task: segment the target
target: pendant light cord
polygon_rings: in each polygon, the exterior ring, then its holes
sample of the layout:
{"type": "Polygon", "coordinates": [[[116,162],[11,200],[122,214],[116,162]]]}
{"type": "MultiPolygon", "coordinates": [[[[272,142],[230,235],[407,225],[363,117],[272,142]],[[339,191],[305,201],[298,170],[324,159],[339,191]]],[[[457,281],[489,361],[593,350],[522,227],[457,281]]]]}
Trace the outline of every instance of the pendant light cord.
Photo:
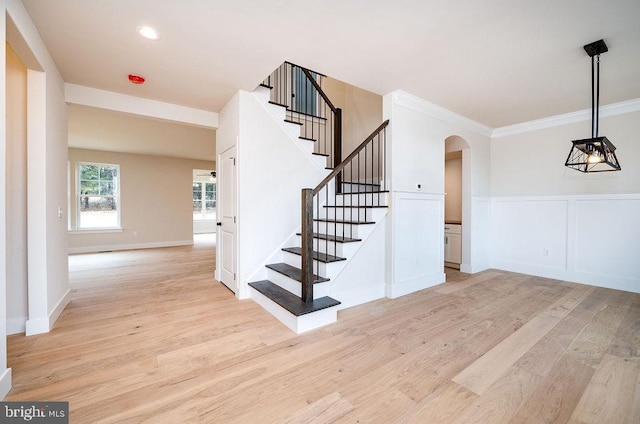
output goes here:
{"type": "Polygon", "coordinates": [[[596,82],[596,96],[595,127],[595,137],[597,138],[599,134],[599,93],[600,71],[599,72],[600,65],[600,56],[599,54],[597,55],[596,66],[597,79],[596,82]]]}

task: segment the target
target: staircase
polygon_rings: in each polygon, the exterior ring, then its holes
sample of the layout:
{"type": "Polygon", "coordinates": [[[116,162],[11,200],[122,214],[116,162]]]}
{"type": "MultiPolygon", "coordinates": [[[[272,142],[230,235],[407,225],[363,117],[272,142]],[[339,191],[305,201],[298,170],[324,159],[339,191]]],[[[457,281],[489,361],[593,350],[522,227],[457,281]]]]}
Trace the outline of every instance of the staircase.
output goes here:
{"type": "Polygon", "coordinates": [[[284,127],[316,165],[325,169],[326,177],[316,188],[302,190],[300,231],[284,243],[281,250],[272,256],[266,265],[266,279],[249,283],[251,298],[295,332],[301,333],[336,321],[341,302],[331,296],[336,279],[387,212],[386,168],[384,161],[386,121],[377,129],[342,162],[341,157],[341,111],[333,106],[321,87],[322,75],[286,62],[260,85],[254,92],[276,119],[280,119],[284,127]]]}

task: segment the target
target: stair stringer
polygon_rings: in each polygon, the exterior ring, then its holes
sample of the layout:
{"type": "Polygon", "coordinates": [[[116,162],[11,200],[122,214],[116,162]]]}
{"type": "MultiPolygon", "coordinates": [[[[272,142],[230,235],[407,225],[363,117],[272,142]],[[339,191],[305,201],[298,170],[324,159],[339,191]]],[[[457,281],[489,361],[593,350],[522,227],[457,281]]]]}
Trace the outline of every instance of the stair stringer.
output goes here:
{"type": "MultiPolygon", "coordinates": [[[[385,208],[384,213],[377,216],[374,224],[363,225],[367,229],[359,232],[360,241],[347,244],[354,246],[349,249],[349,254],[345,256],[346,260],[327,264],[319,263],[317,271],[319,275],[330,279],[329,296],[343,303],[337,309],[359,305],[385,296],[386,268],[385,269],[386,221],[388,214],[385,208]]],[[[284,252],[284,262],[300,268],[301,260],[299,256],[284,252]]],[[[300,237],[296,235],[295,239],[290,240],[288,246],[300,246],[300,237]]]]}
{"type": "Polygon", "coordinates": [[[248,292],[248,283],[255,280],[246,277],[252,276],[261,270],[269,257],[294,233],[300,224],[300,193],[303,188],[312,187],[325,177],[329,171],[315,166],[309,155],[305,155],[296,145],[283,127],[265,108],[259,98],[247,92],[240,92],[237,178],[238,192],[238,282],[240,290],[248,292]]]}
{"type": "Polygon", "coordinates": [[[288,136],[295,144],[299,148],[300,148],[313,164],[319,169],[326,171],[326,175],[332,171],[326,169],[326,157],[313,154],[314,150],[314,142],[306,140],[300,139],[300,125],[295,124],[285,121],[286,117],[286,108],[282,106],[276,105],[269,103],[270,97],[270,89],[263,86],[258,86],[252,93],[259,101],[259,102],[278,124],[282,126],[288,136]]]}
{"type": "Polygon", "coordinates": [[[348,258],[339,274],[331,280],[331,287],[330,296],[341,302],[338,308],[342,309],[362,304],[385,297],[386,281],[386,241],[388,213],[385,213],[381,219],[377,220],[372,229],[362,240],[354,254],[348,258]]]}

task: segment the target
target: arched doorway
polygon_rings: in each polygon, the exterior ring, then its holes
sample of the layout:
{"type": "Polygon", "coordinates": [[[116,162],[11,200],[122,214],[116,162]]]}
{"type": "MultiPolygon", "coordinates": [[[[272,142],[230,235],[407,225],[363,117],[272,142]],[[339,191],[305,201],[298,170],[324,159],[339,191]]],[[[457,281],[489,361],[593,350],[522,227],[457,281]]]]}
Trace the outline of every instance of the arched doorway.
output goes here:
{"type": "Polygon", "coordinates": [[[445,266],[459,269],[463,271],[469,268],[471,223],[471,175],[470,168],[471,149],[469,143],[463,138],[453,134],[445,139],[445,238],[445,266]]]}

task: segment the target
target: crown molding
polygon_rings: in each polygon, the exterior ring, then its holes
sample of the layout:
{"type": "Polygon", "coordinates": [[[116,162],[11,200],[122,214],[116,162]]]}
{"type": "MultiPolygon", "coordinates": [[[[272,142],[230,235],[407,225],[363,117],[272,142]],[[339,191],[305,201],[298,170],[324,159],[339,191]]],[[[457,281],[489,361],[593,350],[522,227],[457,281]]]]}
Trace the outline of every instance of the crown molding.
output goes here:
{"type": "MultiPolygon", "coordinates": [[[[591,120],[591,108],[578,111],[544,118],[498,128],[494,128],[490,138],[497,138],[549,128],[580,122],[591,120]]],[[[599,114],[600,118],[620,115],[628,113],[640,111],[640,98],[606,105],[599,108],[599,114]]]]}
{"type": "Polygon", "coordinates": [[[467,130],[483,135],[487,137],[491,137],[494,130],[487,126],[428,101],[401,90],[397,90],[393,92],[393,99],[394,103],[443,121],[467,130]]]}

